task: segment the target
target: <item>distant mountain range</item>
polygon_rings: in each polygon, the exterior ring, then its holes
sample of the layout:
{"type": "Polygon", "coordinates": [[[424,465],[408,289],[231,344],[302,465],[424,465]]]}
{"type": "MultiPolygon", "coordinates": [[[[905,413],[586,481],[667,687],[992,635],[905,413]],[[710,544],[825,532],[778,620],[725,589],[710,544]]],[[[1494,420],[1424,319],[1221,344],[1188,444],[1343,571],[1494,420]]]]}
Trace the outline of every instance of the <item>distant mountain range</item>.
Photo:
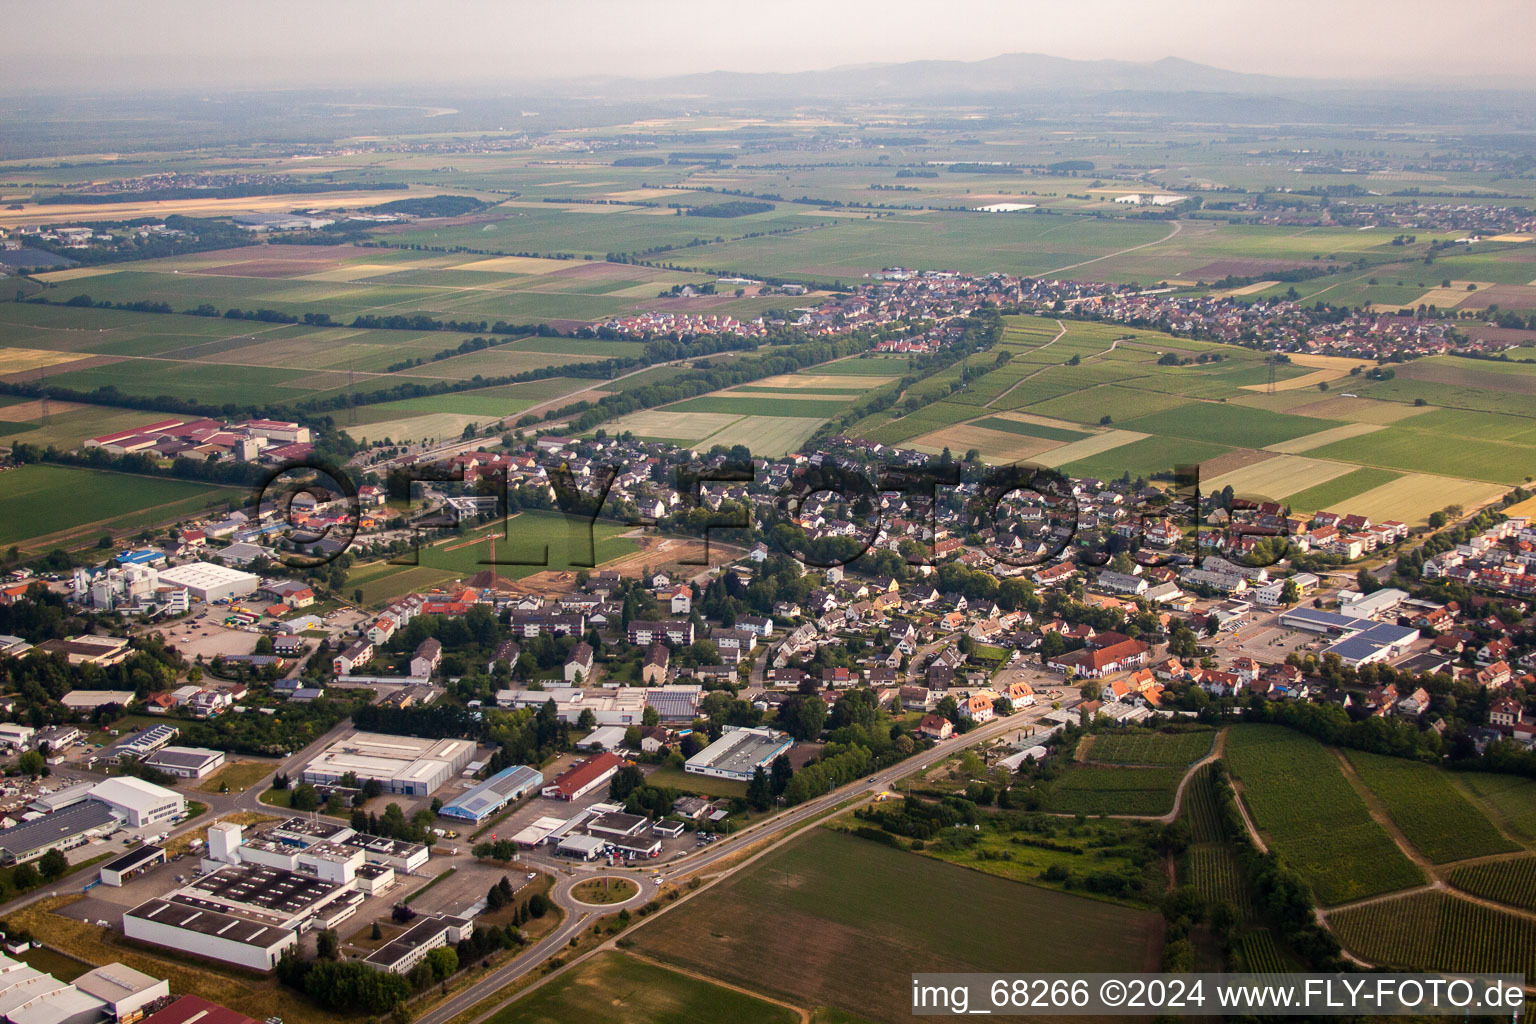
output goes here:
{"type": "Polygon", "coordinates": [[[872,99],[881,98],[917,99],[942,96],[1011,94],[1042,91],[1229,92],[1255,93],[1317,88],[1326,83],[1238,73],[1172,57],[1145,63],[1115,60],[1079,60],[1020,52],[977,61],[931,60],[857,66],[789,73],[744,73],[721,71],[646,80],[624,80],[628,94],[726,99],[872,99]]]}

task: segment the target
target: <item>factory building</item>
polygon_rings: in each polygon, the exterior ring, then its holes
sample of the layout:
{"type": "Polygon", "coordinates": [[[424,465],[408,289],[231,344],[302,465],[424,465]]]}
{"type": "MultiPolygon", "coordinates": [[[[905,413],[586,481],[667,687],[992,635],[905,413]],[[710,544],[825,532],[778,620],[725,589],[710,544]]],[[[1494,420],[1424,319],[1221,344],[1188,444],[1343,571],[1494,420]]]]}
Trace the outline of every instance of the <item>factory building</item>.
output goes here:
{"type": "Polygon", "coordinates": [[[786,734],[763,728],[727,728],[720,738],[687,760],[684,766],[685,771],[708,776],[750,782],[758,766],[767,770],[775,758],[792,748],[793,740],[786,734]]]}
{"type": "Polygon", "coordinates": [[[301,781],[317,785],[338,785],[344,776],[351,774],[361,781],[377,780],[387,793],[411,796],[428,796],[461,771],[476,753],[473,741],[452,738],[437,740],[362,732],[357,732],[331,746],[304,769],[301,781]]]}
{"type": "Polygon", "coordinates": [[[185,588],[193,600],[205,602],[226,601],[255,593],[260,585],[260,578],[256,575],[227,567],[199,561],[161,571],[158,578],[161,584],[185,588]]]}
{"type": "Polygon", "coordinates": [[[509,767],[493,775],[455,799],[445,804],[438,813],[443,816],[478,824],[544,783],[543,775],[535,769],[520,765],[509,767]]]}

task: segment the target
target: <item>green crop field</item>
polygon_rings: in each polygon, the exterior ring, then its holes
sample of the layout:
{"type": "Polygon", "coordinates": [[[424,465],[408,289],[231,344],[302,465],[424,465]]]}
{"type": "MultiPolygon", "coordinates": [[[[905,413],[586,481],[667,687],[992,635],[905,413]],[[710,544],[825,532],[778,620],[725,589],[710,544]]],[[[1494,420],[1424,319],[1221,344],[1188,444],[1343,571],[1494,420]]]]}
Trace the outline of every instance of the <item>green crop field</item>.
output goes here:
{"type": "Polygon", "coordinates": [[[1153,436],[1134,441],[1095,455],[1056,467],[1073,478],[1091,477],[1104,480],[1116,480],[1127,474],[1132,478],[1149,477],[1157,473],[1172,473],[1177,466],[1200,463],[1231,452],[1232,447],[1200,440],[1153,436]]]}
{"type": "Polygon", "coordinates": [[[1329,923],[1345,947],[1367,961],[1398,969],[1480,973],[1517,973],[1526,976],[1527,983],[1536,978],[1536,921],[1476,904],[1441,890],[1415,893],[1330,914],[1329,923]]]}
{"type": "Polygon", "coordinates": [[[1086,753],[1087,760],[1112,764],[1168,766],[1189,766],[1210,752],[1215,736],[1215,730],[1202,730],[1172,733],[1133,729],[1121,731],[1104,731],[1095,733],[1086,753]]]}
{"type": "Polygon", "coordinates": [[[1453,779],[1465,794],[1508,834],[1525,841],[1536,841],[1536,781],[1518,776],[1476,772],[1458,773],[1453,779]]]}
{"type": "Polygon", "coordinates": [[[56,546],[77,547],[112,529],[133,529],[157,520],[194,514],[212,503],[246,500],[250,493],[242,489],[217,487],[198,483],[63,466],[33,464],[0,473],[0,488],[4,494],[5,515],[0,515],[0,544],[28,546],[28,542],[78,530],[79,534],[73,541],[63,540],[56,546]]]}
{"type": "Polygon", "coordinates": [[[1284,497],[1285,502],[1297,513],[1339,509],[1350,498],[1398,479],[1402,474],[1376,468],[1359,468],[1330,480],[1291,494],[1284,497]]]}
{"type": "Polygon", "coordinates": [[[1536,856],[1526,856],[1458,867],[1451,873],[1448,880],[1452,886],[1476,896],[1528,910],[1536,910],[1536,856]]]}
{"type": "Polygon", "coordinates": [[[1197,844],[1212,844],[1224,842],[1227,837],[1223,822],[1216,784],[1217,764],[1207,764],[1196,771],[1186,788],[1184,808],[1190,824],[1192,841],[1197,844]]]}
{"type": "Polygon", "coordinates": [[[1536,473],[1536,445],[1510,443],[1492,438],[1478,439],[1461,436],[1452,439],[1431,431],[1418,429],[1409,422],[1323,446],[1308,452],[1309,456],[1400,470],[1423,472],[1515,485],[1536,473]]]}
{"type": "Polygon", "coordinates": [[[1513,851],[1519,848],[1502,836],[1490,821],[1453,786],[1444,770],[1402,759],[1349,750],[1347,757],[1363,782],[1385,805],[1390,815],[1414,847],[1436,864],[1513,851]]]}
{"type": "Polygon", "coordinates": [[[829,830],[813,829],[672,911],[631,931],[637,951],[751,989],[806,1005],[832,1007],[891,1024],[910,1020],[910,975],[915,963],[935,971],[1152,969],[1161,946],[1161,922],[1154,914],[1002,879],[829,830]],[[947,906],[982,908],[1008,928],[977,928],[972,914],[938,912],[933,907],[939,893],[947,906]],[[1053,941],[1040,942],[1037,933],[1048,926],[1053,941]]]}
{"type": "Polygon", "coordinates": [[[1226,740],[1225,757],[1232,773],[1242,783],[1242,798],[1271,847],[1310,884],[1322,905],[1333,905],[1424,883],[1422,874],[1394,843],[1347,780],[1335,756],[1319,742],[1280,726],[1245,725],[1232,727],[1226,740]]]}
{"type": "Polygon", "coordinates": [[[1129,420],[1116,419],[1116,425],[1128,430],[1200,440],[1218,439],[1223,443],[1240,447],[1257,448],[1339,426],[1340,422],[1272,412],[1221,403],[1195,402],[1180,407],[1129,420]]]}
{"type": "Polygon", "coordinates": [[[1199,845],[1187,852],[1188,880],[1208,902],[1227,902],[1245,915],[1251,913],[1251,892],[1236,855],[1228,845],[1199,845]]]}
{"type": "Polygon", "coordinates": [[[1249,972],[1258,973],[1276,973],[1297,969],[1292,960],[1282,952],[1271,931],[1267,927],[1243,933],[1239,943],[1239,952],[1244,969],[1249,972]]]}
{"type": "Polygon", "coordinates": [[[1186,770],[1183,766],[1132,767],[1075,763],[1063,768],[1057,778],[1040,784],[1043,809],[1056,813],[1158,815],[1169,812],[1172,808],[1176,789],[1186,770]]]}
{"type": "Polygon", "coordinates": [[[567,1024],[578,1019],[589,1024],[645,1024],[709,1020],[742,1024],[796,1024],[801,1019],[793,1010],[617,952],[605,952],[583,963],[504,1008],[489,1019],[491,1024],[567,1024]],[[594,998],[594,992],[603,992],[606,998],[594,998]]]}
{"type": "Polygon", "coordinates": [[[1046,425],[996,417],[987,417],[977,421],[973,425],[995,430],[999,430],[1024,436],[1037,437],[1066,442],[1091,436],[1088,432],[1055,427],[1046,425]]]}

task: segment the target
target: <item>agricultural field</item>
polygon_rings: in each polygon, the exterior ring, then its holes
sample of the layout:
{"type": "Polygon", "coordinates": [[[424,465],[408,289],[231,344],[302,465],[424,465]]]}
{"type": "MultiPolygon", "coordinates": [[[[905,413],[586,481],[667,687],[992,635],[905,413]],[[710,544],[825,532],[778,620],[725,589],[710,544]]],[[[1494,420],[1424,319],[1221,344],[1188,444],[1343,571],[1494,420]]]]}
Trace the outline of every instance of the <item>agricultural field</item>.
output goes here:
{"type": "Polygon", "coordinates": [[[1477,973],[1517,973],[1526,976],[1527,983],[1536,978],[1536,921],[1476,904],[1440,889],[1410,894],[1329,914],[1328,923],[1345,947],[1368,962],[1400,969],[1477,973]]]}
{"type": "MultiPolygon", "coordinates": [[[[521,259],[509,264],[470,254],[440,254],[348,246],[261,245],[50,274],[45,295],[52,304],[86,295],[93,301],[166,302],[176,313],[138,313],[91,307],[7,303],[0,307],[0,377],[85,392],[109,385],[131,396],[184,398],[212,404],[280,405],[349,392],[368,394],[405,384],[495,378],[610,358],[635,358],[645,349],[639,341],[493,336],[494,348],[463,349],[474,335],[442,331],[362,329],[345,326],[356,316],[422,315],[464,321],[554,322],[567,329],[598,318],[649,308],[722,308],[738,301],[732,296],[656,299],[658,292],[705,279],[697,275],[593,261],[521,259]],[[332,317],[334,324],[285,324],[223,317],[225,308],[332,317]],[[180,315],[196,307],[209,307],[210,316],[180,315]]],[[[427,412],[463,414],[446,400],[427,412]]]]}
{"type": "Polygon", "coordinates": [[[637,927],[630,934],[639,953],[731,983],[806,1005],[827,1006],[882,1023],[910,1019],[910,972],[914,963],[939,971],[1152,969],[1161,947],[1161,920],[1154,914],[982,874],[837,832],[815,828],[667,914],[637,927]],[[921,893],[943,893],[951,905],[981,907],[1016,927],[979,930],[966,915],[935,914],[921,893]],[[1041,943],[1035,933],[1048,922],[1054,941],[1041,943]]]}
{"type": "Polygon", "coordinates": [[[1432,862],[1438,864],[1518,850],[1517,846],[1500,834],[1491,821],[1460,794],[1442,769],[1401,759],[1351,750],[1345,755],[1363,783],[1384,804],[1389,814],[1413,846],[1432,862]]]}
{"type": "Polygon", "coordinates": [[[1527,910],[1536,911],[1536,857],[1526,856],[1517,858],[1498,860],[1456,868],[1447,879],[1453,887],[1476,896],[1527,910]]]}
{"type": "Polygon", "coordinates": [[[577,1019],[595,1024],[649,1024],[656,1021],[718,1020],[751,1024],[794,1024],[801,1019],[794,1010],[618,952],[605,952],[585,962],[506,1007],[490,1018],[491,1024],[560,1024],[577,1019]],[[593,998],[593,992],[604,992],[609,998],[593,998]]]}
{"type": "Polygon", "coordinates": [[[1311,885],[1321,905],[1330,906],[1424,883],[1422,874],[1395,845],[1386,830],[1371,817],[1368,807],[1350,784],[1333,754],[1319,742],[1280,726],[1244,725],[1230,728],[1224,758],[1241,786],[1241,797],[1270,846],[1311,885]],[[1297,800],[1297,793],[1307,793],[1307,800],[1297,800]]]}
{"type": "Polygon", "coordinates": [[[636,437],[705,450],[718,446],[746,445],[754,455],[772,457],[798,451],[826,420],[841,413],[859,397],[896,379],[898,361],[881,358],[854,358],[811,367],[797,373],[774,376],[658,408],[638,411],[604,423],[601,428],[611,434],[633,433],[636,437]]]}
{"type": "Polygon", "coordinates": [[[1519,776],[1476,772],[1457,773],[1452,779],[1464,793],[1507,834],[1526,842],[1536,841],[1536,781],[1519,776]]]}
{"type": "Polygon", "coordinates": [[[136,530],[154,523],[195,515],[209,508],[225,509],[229,502],[243,503],[249,496],[248,490],[75,467],[31,464],[0,473],[0,486],[5,492],[5,515],[0,516],[0,545],[20,545],[24,552],[54,547],[82,547],[108,532],[136,530]]]}
{"type": "Polygon", "coordinates": [[[1145,766],[1187,766],[1203,758],[1211,751],[1215,736],[1215,730],[1202,730],[1173,733],[1139,730],[1102,731],[1094,734],[1092,740],[1080,754],[1086,760],[1110,764],[1145,766]]]}
{"type": "Polygon", "coordinates": [[[1043,810],[1058,813],[1096,815],[1102,814],[1152,816],[1164,814],[1172,810],[1176,789],[1187,769],[1181,765],[1165,765],[1145,767],[1075,763],[1063,767],[1055,779],[1039,784],[1043,810]]]}

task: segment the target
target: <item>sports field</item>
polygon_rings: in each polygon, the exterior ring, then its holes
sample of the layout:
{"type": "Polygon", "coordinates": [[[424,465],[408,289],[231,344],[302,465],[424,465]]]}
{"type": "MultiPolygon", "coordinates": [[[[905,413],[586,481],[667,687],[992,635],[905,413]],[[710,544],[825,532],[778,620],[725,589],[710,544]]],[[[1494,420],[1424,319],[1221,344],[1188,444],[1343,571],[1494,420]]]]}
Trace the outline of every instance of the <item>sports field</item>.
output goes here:
{"type": "Polygon", "coordinates": [[[517,579],[544,571],[574,571],[636,551],[636,543],[623,535],[634,528],[602,519],[593,524],[589,533],[585,521],[553,511],[527,510],[477,529],[466,536],[441,539],[425,536],[418,551],[398,556],[392,561],[358,563],[351,568],[347,589],[362,589],[364,603],[378,603],[408,591],[425,589],[492,569],[502,579],[517,579]]]}
{"type": "Polygon", "coordinates": [[[935,971],[1151,969],[1161,945],[1161,922],[1155,915],[986,875],[840,833],[815,828],[703,894],[632,932],[637,951],[744,987],[808,1005],[835,1007],[874,1021],[910,1020],[910,975],[915,963],[935,971]],[[974,915],[943,908],[983,907],[1007,928],[976,928],[974,915]],[[1038,932],[1050,928],[1053,941],[1040,942],[1038,932]]]}

